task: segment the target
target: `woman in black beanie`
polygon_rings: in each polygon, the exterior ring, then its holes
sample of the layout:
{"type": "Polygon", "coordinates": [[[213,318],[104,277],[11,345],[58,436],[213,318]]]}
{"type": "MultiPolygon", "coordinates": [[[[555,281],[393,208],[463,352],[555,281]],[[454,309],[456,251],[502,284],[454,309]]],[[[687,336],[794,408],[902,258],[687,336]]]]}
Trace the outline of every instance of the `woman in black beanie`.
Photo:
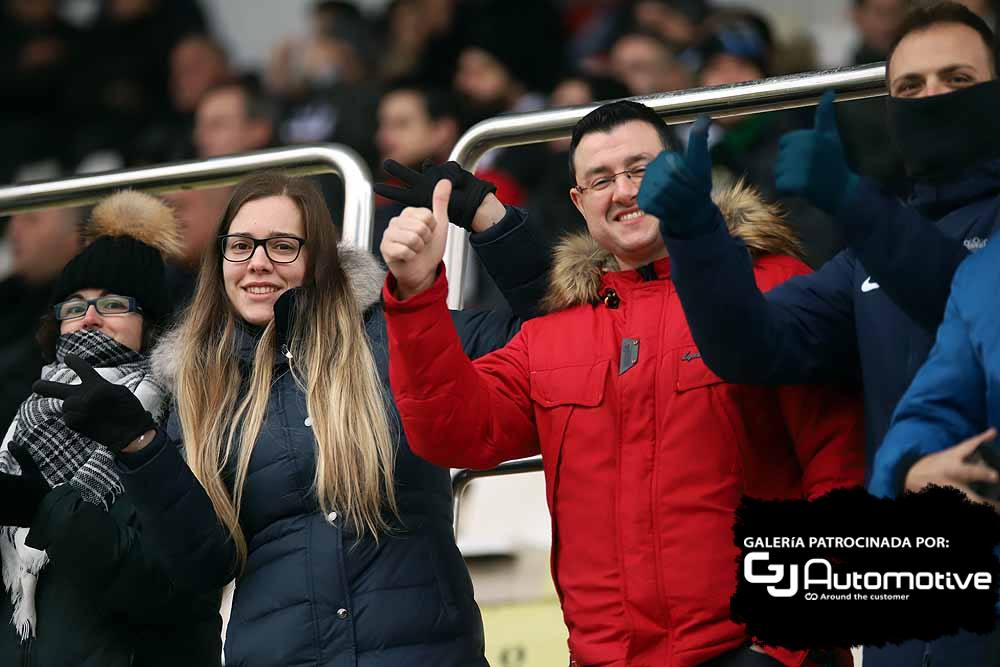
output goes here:
{"type": "MultiPolygon", "coordinates": [[[[143,540],[140,520],[122,485],[110,450],[66,427],[61,400],[32,394],[21,406],[0,447],[0,549],[6,594],[0,597],[0,664],[39,667],[66,665],[103,667],[165,665],[219,665],[221,649],[217,594],[196,599],[174,589],[143,540]]],[[[93,241],[65,267],[52,293],[52,307],[38,334],[48,365],[43,368],[42,380],[76,383],[92,372],[133,392],[153,419],[162,418],[168,395],[149,369],[148,353],[164,316],[169,312],[164,281],[164,257],[178,254],[182,241],[171,209],[152,196],[128,191],[110,196],[95,208],[86,233],[93,241]]]]}

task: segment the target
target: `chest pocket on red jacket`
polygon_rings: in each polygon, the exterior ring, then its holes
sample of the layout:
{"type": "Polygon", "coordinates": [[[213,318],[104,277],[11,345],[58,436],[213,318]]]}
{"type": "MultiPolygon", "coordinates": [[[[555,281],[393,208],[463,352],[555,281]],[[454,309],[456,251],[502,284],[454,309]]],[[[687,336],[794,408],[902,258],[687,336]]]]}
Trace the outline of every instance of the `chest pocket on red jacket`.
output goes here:
{"type": "Polygon", "coordinates": [[[678,393],[702,387],[724,383],[722,379],[708,368],[696,346],[686,346],[676,349],[673,353],[676,358],[676,372],[674,388],[678,393]]]}
{"type": "Polygon", "coordinates": [[[559,462],[568,423],[575,410],[597,407],[604,402],[609,360],[603,360],[593,364],[577,365],[531,372],[530,397],[536,405],[536,419],[546,472],[547,499],[551,510],[553,495],[557,485],[559,462]]]}
{"type": "Polygon", "coordinates": [[[531,372],[531,400],[544,408],[552,408],[565,405],[574,405],[586,407],[595,407],[603,401],[609,360],[603,360],[591,365],[570,366],[545,370],[536,370],[531,372]]]}

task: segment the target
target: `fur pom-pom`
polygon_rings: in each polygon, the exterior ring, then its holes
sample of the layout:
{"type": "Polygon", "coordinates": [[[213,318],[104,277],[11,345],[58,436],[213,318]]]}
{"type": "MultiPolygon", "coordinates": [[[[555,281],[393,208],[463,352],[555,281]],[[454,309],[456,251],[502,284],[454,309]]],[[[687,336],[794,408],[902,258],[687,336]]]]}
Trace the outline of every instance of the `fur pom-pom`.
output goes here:
{"type": "Polygon", "coordinates": [[[175,259],[181,257],[183,249],[183,242],[179,225],[172,209],[160,199],[152,195],[134,190],[124,190],[104,198],[93,210],[86,231],[88,237],[92,239],[102,236],[129,236],[159,250],[165,259],[175,259]]]}

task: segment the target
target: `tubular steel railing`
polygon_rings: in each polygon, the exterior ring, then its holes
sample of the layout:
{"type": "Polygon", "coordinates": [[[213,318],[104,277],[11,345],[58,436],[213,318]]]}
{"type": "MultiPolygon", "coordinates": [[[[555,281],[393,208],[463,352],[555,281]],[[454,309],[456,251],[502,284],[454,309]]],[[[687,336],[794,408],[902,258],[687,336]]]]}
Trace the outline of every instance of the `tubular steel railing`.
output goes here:
{"type": "Polygon", "coordinates": [[[132,188],[154,193],[229,185],[235,183],[250,172],[265,169],[279,169],[298,175],[333,173],[342,178],[344,186],[343,242],[366,248],[371,247],[373,202],[371,178],[368,168],[356,152],[344,145],[320,144],[266,150],[200,160],[188,161],[24,184],[0,187],[0,216],[34,209],[91,204],[119,189],[132,188]]]}
{"type": "MultiPolygon", "coordinates": [[[[745,83],[695,89],[631,98],[650,107],[670,124],[686,123],[703,114],[718,118],[794,108],[814,105],[825,90],[836,89],[838,101],[885,95],[885,64],[875,64],[769,78],[745,83]]],[[[473,171],[481,157],[488,151],[495,148],[543,142],[569,137],[576,122],[603,103],[594,103],[582,106],[499,116],[481,122],[471,128],[459,139],[449,158],[473,171]]],[[[445,257],[449,281],[449,306],[454,309],[462,308],[462,291],[468,254],[467,233],[459,227],[450,226],[445,257]]]]}

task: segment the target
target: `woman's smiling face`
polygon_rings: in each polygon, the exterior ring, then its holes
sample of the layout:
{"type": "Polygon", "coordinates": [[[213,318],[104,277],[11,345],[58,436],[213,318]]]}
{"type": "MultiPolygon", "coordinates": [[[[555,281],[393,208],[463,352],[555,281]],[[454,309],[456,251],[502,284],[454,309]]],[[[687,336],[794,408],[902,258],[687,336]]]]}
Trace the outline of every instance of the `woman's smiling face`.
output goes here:
{"type": "MultiPolygon", "coordinates": [[[[267,255],[261,244],[255,248],[249,260],[236,263],[223,258],[223,277],[225,290],[230,302],[243,320],[252,325],[264,326],[274,317],[273,306],[284,291],[301,286],[305,280],[307,248],[303,247],[295,261],[288,263],[273,262],[267,255]]],[[[244,235],[253,239],[262,239],[278,236],[290,236],[305,238],[305,229],[301,214],[293,200],[285,196],[271,196],[247,202],[239,209],[226,233],[244,235]]]]}

